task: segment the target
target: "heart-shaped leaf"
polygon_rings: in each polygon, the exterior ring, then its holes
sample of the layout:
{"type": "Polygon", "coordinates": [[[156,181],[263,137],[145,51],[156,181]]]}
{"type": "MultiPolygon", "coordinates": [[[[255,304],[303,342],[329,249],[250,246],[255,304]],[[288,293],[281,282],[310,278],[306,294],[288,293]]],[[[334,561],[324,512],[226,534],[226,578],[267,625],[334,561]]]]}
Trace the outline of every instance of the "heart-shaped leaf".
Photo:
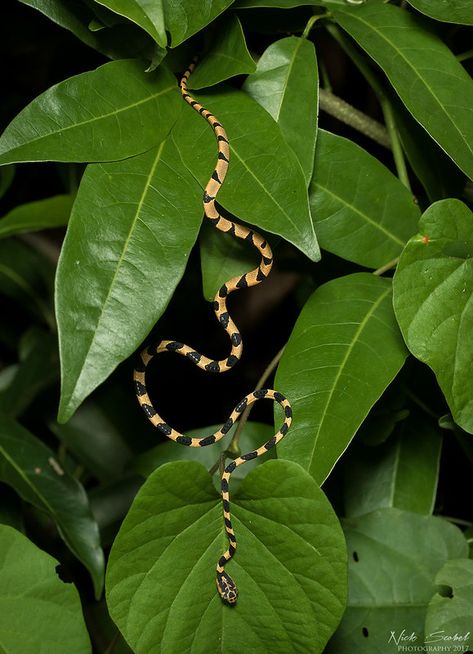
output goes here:
{"type": "Polygon", "coordinates": [[[84,174],[73,209],[59,264],[56,282],[56,307],[60,347],[62,382],[61,400],[58,419],[63,422],[69,418],[87,395],[111,373],[119,363],[132,354],[144,339],[164,310],[185,269],[188,255],[196,239],[202,216],[201,192],[197,183],[184,165],[173,141],[169,138],[158,147],[138,156],[119,162],[89,166],[84,174]]]}
{"type": "Polygon", "coordinates": [[[296,154],[303,169],[307,185],[311,180],[314,163],[315,146],[317,134],[318,98],[318,77],[317,60],[313,43],[305,38],[290,36],[273,43],[265,50],[258,62],[256,72],[248,77],[243,87],[245,91],[267,110],[280,127],[284,137],[296,154]]]}
{"type": "Polygon", "coordinates": [[[467,542],[462,533],[457,527],[439,518],[401,511],[392,507],[378,510],[360,517],[344,520],[343,524],[349,552],[349,595],[348,606],[341,623],[327,650],[327,654],[346,654],[356,652],[367,654],[396,651],[396,645],[409,646],[423,646],[423,631],[426,612],[430,600],[436,589],[436,576],[441,567],[449,560],[467,556],[468,548],[467,542]],[[402,637],[412,635],[411,641],[403,641],[402,637]]]}
{"type": "Polygon", "coordinates": [[[307,469],[319,484],[324,481],[351,440],[371,408],[401,368],[407,354],[392,310],[391,281],[364,272],[336,279],[318,288],[305,305],[297,321],[284,352],[276,374],[275,386],[289,398],[294,412],[294,423],[288,436],[279,446],[278,451],[282,457],[295,461],[307,469]]]}
{"type": "Polygon", "coordinates": [[[13,209],[0,220],[0,239],[17,233],[36,231],[51,228],[60,227],[67,224],[74,199],[72,195],[59,195],[53,197],[17,206],[13,209]]]}
{"type": "Polygon", "coordinates": [[[385,166],[363,149],[348,139],[320,130],[318,138],[313,178],[309,190],[311,208],[316,224],[317,234],[321,247],[337,255],[366,267],[377,268],[399,256],[406,242],[416,231],[420,213],[411,193],[385,166]]]}
{"type": "Polygon", "coordinates": [[[334,12],[334,18],[382,68],[409,111],[469,177],[473,179],[473,81],[449,49],[436,35],[425,28],[423,21],[410,12],[392,5],[377,3],[368,3],[355,7],[346,6],[343,10],[334,12]]]}
{"type": "Polygon", "coordinates": [[[240,21],[235,14],[229,14],[220,22],[213,41],[203,60],[199,63],[189,79],[189,88],[198,89],[215,85],[236,75],[252,73],[256,69],[256,65],[247,48],[245,37],[240,21]]]}
{"type": "Polygon", "coordinates": [[[136,654],[186,651],[265,654],[269,643],[273,654],[319,654],[337,625],[344,607],[346,558],[344,540],[337,518],[321,490],[300,467],[289,462],[271,461],[256,468],[244,479],[232,504],[233,520],[238,542],[237,553],[228,567],[240,589],[235,608],[223,604],[215,589],[215,564],[226,545],[220,499],[206,470],[195,462],[170,463],[161,467],[150,476],[139,492],[112,547],[107,574],[107,600],[111,615],[136,654]]]}
{"type": "MultiPolygon", "coordinates": [[[[218,202],[232,214],[263,229],[279,235],[295,245],[314,261],[319,260],[320,254],[309,209],[308,197],[303,172],[292,149],[287,145],[278,126],[267,112],[245,93],[226,87],[217,92],[199,93],[197,97],[202,104],[216,115],[228,134],[230,145],[230,162],[228,175],[218,195],[218,202]]],[[[202,186],[206,185],[215,164],[216,154],[215,137],[205,120],[187,105],[172,133],[185,163],[202,186]]]]}
{"type": "Polygon", "coordinates": [[[37,654],[43,650],[53,654],[63,654],[65,649],[76,654],[90,654],[92,650],[89,638],[82,614],[80,598],[76,588],[61,581],[56,572],[58,562],[49,555],[38,548],[21,533],[6,525],[0,525],[0,600],[2,608],[0,612],[0,633],[1,651],[10,654],[37,654]]]}
{"type": "Polygon", "coordinates": [[[439,2],[432,2],[432,0],[408,0],[411,5],[421,12],[434,19],[451,23],[456,23],[468,25],[473,25],[473,7],[470,0],[442,0],[439,2]]]}
{"type": "Polygon", "coordinates": [[[35,506],[47,512],[56,523],[61,536],[71,551],[88,569],[93,579],[96,597],[100,596],[103,587],[104,567],[104,558],[100,544],[98,528],[92,517],[85,491],[81,484],[64,470],[56,459],[54,453],[37,438],[12,419],[0,415],[0,480],[12,486],[21,497],[35,506]]]}
{"type": "Polygon", "coordinates": [[[175,121],[182,103],[174,76],[164,66],[152,73],[145,73],[137,60],[122,60],[105,64],[94,71],[83,73],[55,85],[34,100],[13,119],[0,138],[0,164],[27,161],[66,161],[70,162],[119,160],[143,152],[164,140],[175,121]]]}
{"type": "Polygon", "coordinates": [[[473,645],[472,625],[473,607],[473,563],[471,559],[465,558],[447,561],[437,574],[435,581],[438,587],[442,588],[442,592],[435,594],[428,607],[425,625],[426,644],[430,642],[433,646],[450,645],[454,652],[470,652],[473,645]]]}
{"type": "Polygon", "coordinates": [[[466,431],[473,432],[473,391],[471,383],[471,369],[473,358],[473,216],[468,207],[458,200],[450,199],[435,203],[423,214],[419,226],[419,234],[411,239],[403,252],[394,279],[394,306],[397,318],[407,346],[414,355],[433,369],[455,420],[466,431]]]}

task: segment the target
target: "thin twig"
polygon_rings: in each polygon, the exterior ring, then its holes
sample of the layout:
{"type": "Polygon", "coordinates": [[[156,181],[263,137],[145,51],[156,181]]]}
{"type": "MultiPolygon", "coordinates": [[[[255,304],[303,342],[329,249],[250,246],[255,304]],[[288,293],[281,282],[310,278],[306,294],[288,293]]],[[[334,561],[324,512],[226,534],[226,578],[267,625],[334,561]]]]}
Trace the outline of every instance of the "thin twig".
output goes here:
{"type": "Polygon", "coordinates": [[[473,57],[473,49],[471,49],[463,53],[456,55],[456,59],[460,62],[462,62],[469,59],[473,57]]]}
{"type": "Polygon", "coordinates": [[[374,275],[379,276],[383,274],[387,271],[396,266],[399,261],[399,257],[396,257],[379,268],[371,273],[374,275]]]}

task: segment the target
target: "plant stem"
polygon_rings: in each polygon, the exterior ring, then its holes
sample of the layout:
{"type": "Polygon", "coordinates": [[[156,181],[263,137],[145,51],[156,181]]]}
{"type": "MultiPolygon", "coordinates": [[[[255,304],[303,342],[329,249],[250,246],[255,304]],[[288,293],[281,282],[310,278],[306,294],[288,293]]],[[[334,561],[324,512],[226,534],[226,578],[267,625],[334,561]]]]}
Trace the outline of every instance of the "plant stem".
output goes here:
{"type": "Polygon", "coordinates": [[[355,108],[344,100],[324,89],[319,89],[319,95],[320,107],[323,111],[360,132],[386,148],[391,149],[391,142],[387,130],[382,124],[355,108]]]}
{"type": "Polygon", "coordinates": [[[456,55],[456,59],[460,62],[462,62],[469,59],[473,57],[473,49],[471,49],[467,51],[458,55],[456,55]]]}
{"type": "Polygon", "coordinates": [[[327,29],[332,36],[339,44],[348,56],[358,68],[373,90],[380,104],[385,119],[386,127],[391,143],[393,155],[398,177],[403,184],[410,190],[410,184],[401,144],[395,123],[394,114],[391,103],[377,77],[368,64],[353,45],[341,32],[338,27],[332,24],[328,24],[327,29]]]}
{"type": "MultiPolygon", "coordinates": [[[[209,474],[213,474],[224,464],[226,457],[235,458],[239,456],[241,452],[239,446],[240,437],[245,424],[247,421],[251,412],[253,405],[249,405],[242,413],[237,425],[235,432],[227,449],[222,453],[217,461],[209,470],[209,474]]],[[[274,371],[280,360],[284,351],[284,346],[275,356],[268,365],[258,381],[254,390],[259,390],[263,388],[267,380],[274,371]]]]}
{"type": "Polygon", "coordinates": [[[396,257],[379,268],[371,273],[374,275],[379,276],[383,274],[387,271],[396,266],[399,261],[399,257],[396,257]]]}
{"type": "Polygon", "coordinates": [[[416,394],[409,390],[407,390],[407,396],[424,411],[424,412],[438,422],[440,416],[435,413],[430,407],[419,398],[416,394]]]}
{"type": "Polygon", "coordinates": [[[462,519],[450,516],[443,515],[439,515],[439,517],[451,522],[462,526],[469,527],[473,526],[473,523],[469,521],[462,519]]]}
{"type": "Polygon", "coordinates": [[[319,19],[325,18],[329,15],[327,13],[323,13],[321,14],[316,14],[310,17],[306,25],[302,34],[302,38],[307,39],[311,30],[314,25],[319,19]]]}

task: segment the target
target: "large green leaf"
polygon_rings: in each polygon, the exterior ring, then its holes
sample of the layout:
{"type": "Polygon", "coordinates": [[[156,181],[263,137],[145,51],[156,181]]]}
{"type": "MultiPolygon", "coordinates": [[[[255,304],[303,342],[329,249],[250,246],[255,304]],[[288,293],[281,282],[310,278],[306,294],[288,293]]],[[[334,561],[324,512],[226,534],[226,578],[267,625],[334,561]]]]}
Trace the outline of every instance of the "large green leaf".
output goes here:
{"type": "MultiPolygon", "coordinates": [[[[132,469],[144,476],[148,476],[157,468],[166,463],[179,460],[189,460],[198,461],[209,470],[218,459],[220,454],[226,449],[235,431],[235,425],[228,433],[226,438],[219,441],[212,447],[195,448],[180,446],[173,442],[169,441],[162,443],[147,451],[137,456],[132,465],[132,469]]],[[[240,438],[240,449],[242,454],[255,450],[272,437],[274,430],[270,425],[254,422],[247,422],[240,438]]],[[[261,458],[257,458],[236,469],[232,476],[232,480],[243,479],[253,467],[263,461],[261,458]]],[[[214,425],[208,427],[191,430],[186,434],[196,438],[202,438],[217,431],[222,425],[214,425]]],[[[264,459],[273,458],[277,454],[273,448],[264,459]]]]}
{"type": "Polygon", "coordinates": [[[407,241],[416,231],[420,213],[412,195],[402,183],[382,164],[365,150],[349,140],[320,129],[317,146],[313,178],[309,190],[310,202],[321,247],[337,255],[366,267],[377,268],[397,257],[407,241]]]}
{"type": "Polygon", "coordinates": [[[421,12],[432,18],[442,21],[469,25],[473,25],[473,6],[470,0],[434,0],[408,0],[411,5],[421,12]]]}
{"type": "Polygon", "coordinates": [[[300,467],[289,462],[271,461],[256,468],[244,479],[232,504],[233,520],[238,542],[237,553],[228,568],[240,588],[236,607],[225,606],[217,595],[215,584],[215,565],[226,544],[220,499],[206,470],[195,462],[167,463],[152,474],[139,492],[112,548],[107,574],[107,600],[111,615],[136,654],[151,652],[211,652],[267,654],[269,645],[273,654],[318,654],[337,625],[344,608],[346,555],[343,537],[337,518],[321,490],[300,467]]]}
{"type": "Polygon", "coordinates": [[[249,76],[243,87],[245,91],[267,110],[280,127],[284,137],[296,154],[301,164],[308,185],[312,176],[317,132],[318,98],[318,79],[317,60],[313,43],[305,38],[291,36],[272,43],[264,52],[258,62],[256,73],[249,76]]]}
{"type": "Polygon", "coordinates": [[[189,80],[189,88],[198,89],[215,85],[236,75],[252,73],[256,68],[256,64],[248,51],[243,30],[238,17],[234,14],[229,14],[220,22],[215,36],[208,51],[202,61],[197,66],[189,80]]]}
{"type": "MultiPolygon", "coordinates": [[[[229,172],[218,196],[218,202],[232,214],[265,230],[278,234],[293,244],[315,261],[321,258],[309,209],[308,199],[304,176],[295,154],[282,137],[280,130],[269,114],[245,93],[226,87],[216,92],[198,93],[198,99],[215,114],[228,133],[231,151],[229,172]]],[[[180,150],[185,163],[204,188],[212,172],[216,158],[215,138],[208,124],[191,107],[187,106],[172,134],[180,150]]]]}
{"type": "Polygon", "coordinates": [[[0,652],[7,654],[38,654],[46,651],[50,654],[64,654],[65,649],[73,654],[92,654],[91,645],[82,614],[80,598],[76,588],[72,585],[63,583],[56,574],[58,562],[48,554],[38,548],[22,534],[9,526],[0,525],[0,652]]]}
{"type": "Polygon", "coordinates": [[[109,375],[118,364],[134,352],[163,312],[185,269],[189,252],[196,239],[202,216],[201,192],[193,177],[182,163],[179,152],[172,140],[168,138],[160,147],[121,162],[92,165],[85,172],[73,209],[59,264],[56,287],[56,306],[60,347],[62,385],[59,420],[66,421],[87,395],[109,375]]]}
{"type": "Polygon", "coordinates": [[[0,220],[0,238],[4,238],[11,235],[26,232],[58,227],[67,224],[74,197],[70,195],[59,195],[17,206],[13,209],[0,220]]]}
{"type": "Polygon", "coordinates": [[[242,275],[258,266],[260,258],[259,253],[248,243],[235,238],[231,235],[220,232],[204,221],[201,231],[199,240],[201,259],[202,278],[204,297],[209,301],[213,300],[217,292],[224,282],[234,277],[242,275]]]}
{"type": "Polygon", "coordinates": [[[61,536],[71,551],[88,568],[93,580],[96,596],[100,596],[103,587],[104,567],[104,558],[100,544],[98,528],[92,516],[85,491],[81,484],[66,472],[57,461],[53,452],[38,439],[12,419],[0,415],[0,480],[12,486],[22,498],[37,507],[47,512],[56,523],[61,536]]]}
{"type": "Polygon", "coordinates": [[[471,383],[471,368],[473,353],[473,214],[461,201],[450,199],[435,203],[423,214],[419,226],[419,234],[411,239],[402,254],[394,280],[394,306],[397,318],[407,346],[414,355],[433,369],[455,420],[466,431],[473,432],[473,391],[471,383]]]}
{"type": "Polygon", "coordinates": [[[175,47],[200,30],[213,20],[228,7],[234,0],[131,0],[97,0],[102,4],[135,22],[148,32],[162,47],[167,45],[166,30],[171,35],[171,47],[175,47]]]}
{"type": "Polygon", "coordinates": [[[0,164],[25,161],[103,161],[123,159],[142,152],[159,143],[165,138],[178,114],[182,101],[179,96],[175,77],[163,67],[152,73],[144,73],[136,60],[123,60],[105,64],[93,71],[80,74],[53,86],[33,101],[15,117],[0,138],[0,164]]]}
{"type": "Polygon", "coordinates": [[[467,556],[468,548],[466,540],[458,528],[440,518],[401,511],[396,508],[378,510],[360,517],[344,520],[343,524],[349,552],[349,595],[348,606],[340,626],[327,649],[327,654],[346,654],[356,652],[375,654],[396,651],[396,639],[403,635],[415,634],[415,643],[406,643],[400,640],[401,645],[422,645],[424,621],[428,604],[436,589],[436,574],[448,560],[467,556]]]}
{"type": "Polygon", "coordinates": [[[348,460],[344,477],[345,483],[345,516],[352,517],[365,514],[379,508],[392,507],[423,514],[430,515],[433,511],[437,488],[442,440],[440,430],[422,421],[409,419],[402,426],[399,433],[385,443],[375,446],[359,448],[348,460]]]}
{"type": "Polygon", "coordinates": [[[290,337],[277,371],[275,386],[289,398],[294,412],[294,422],[287,436],[278,448],[280,456],[300,463],[320,484],[324,481],[349,443],[371,408],[400,369],[407,354],[392,311],[391,281],[364,272],[336,279],[318,288],[305,305],[290,337]]]}
{"type": "Polygon", "coordinates": [[[353,7],[334,12],[335,19],[384,70],[403,102],[412,114],[467,175],[473,178],[473,81],[445,44],[434,34],[428,31],[421,20],[410,12],[391,5],[374,3],[353,7]]]}
{"type": "Polygon", "coordinates": [[[436,593],[429,604],[426,617],[425,627],[426,643],[432,643],[432,647],[444,645],[451,647],[451,651],[458,652],[470,652],[473,645],[472,625],[473,607],[473,562],[470,558],[459,559],[447,561],[438,573],[435,581],[438,587],[450,590],[446,593],[436,593]]]}

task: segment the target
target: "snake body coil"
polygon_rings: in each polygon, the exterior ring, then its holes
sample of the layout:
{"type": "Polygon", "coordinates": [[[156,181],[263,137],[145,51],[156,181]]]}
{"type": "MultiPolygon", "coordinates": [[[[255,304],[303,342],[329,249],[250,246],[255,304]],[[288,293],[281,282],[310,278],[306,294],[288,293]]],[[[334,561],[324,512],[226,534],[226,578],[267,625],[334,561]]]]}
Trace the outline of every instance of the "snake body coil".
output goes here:
{"type": "Polygon", "coordinates": [[[276,401],[283,407],[285,418],[283,424],[273,437],[257,449],[238,457],[227,465],[221,476],[221,491],[224,521],[229,547],[221,556],[216,567],[216,581],[219,594],[226,603],[235,604],[238,593],[236,585],[225,569],[226,563],[233,557],[237,545],[231,519],[229,497],[229,482],[232,472],[239,466],[263,454],[276,445],[287,433],[292,421],[292,409],[287,399],[279,392],[267,389],[257,390],[247,395],[238,403],[225,423],[218,431],[203,438],[191,438],[180,433],[167,424],[156,411],[148,394],[145,381],[146,367],[154,356],[164,351],[174,351],[187,358],[201,369],[216,373],[223,372],[233,367],[242,355],[242,337],[227,310],[226,297],[237,289],[255,286],[265,279],[271,270],[273,259],[270,247],[264,238],[253,230],[222,217],[216,208],[215,198],[228,170],[230,152],[227,134],[215,116],[187,93],[187,82],[196,64],[195,59],[182,76],[180,88],[183,97],[193,109],[203,116],[212,127],[216,137],[218,148],[218,159],[214,170],[204,192],[203,201],[205,216],[220,231],[229,233],[254,245],[262,255],[259,267],[239,277],[234,277],[221,286],[214,300],[214,310],[218,320],[229,336],[231,343],[231,351],[228,357],[222,360],[213,360],[199,353],[183,343],[165,339],[156,346],[149,347],[141,352],[139,362],[134,371],[135,388],[138,401],[147,417],[158,430],[176,443],[192,447],[200,447],[213,444],[224,437],[239,418],[246,407],[263,398],[276,401]]]}

